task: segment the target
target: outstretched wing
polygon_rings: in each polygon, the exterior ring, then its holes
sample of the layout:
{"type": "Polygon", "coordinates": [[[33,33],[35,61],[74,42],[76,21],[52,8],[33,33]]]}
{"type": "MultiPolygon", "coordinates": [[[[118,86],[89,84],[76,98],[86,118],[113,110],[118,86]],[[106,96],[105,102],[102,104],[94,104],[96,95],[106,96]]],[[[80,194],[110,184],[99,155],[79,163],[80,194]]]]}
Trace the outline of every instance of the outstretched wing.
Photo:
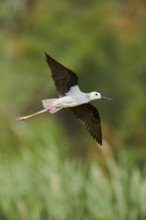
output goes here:
{"type": "Polygon", "coordinates": [[[75,115],[79,120],[86,128],[94,139],[101,145],[102,145],[102,135],[101,124],[99,114],[96,108],[90,104],[88,103],[89,104],[85,104],[78,106],[70,108],[70,110],[72,110],[75,115]]]}
{"type": "Polygon", "coordinates": [[[52,77],[54,81],[56,88],[57,91],[60,96],[64,96],[65,94],[65,93],[69,92],[70,88],[78,84],[78,79],[77,75],[67,68],[55,60],[46,53],[45,52],[46,60],[49,66],[51,71],[52,77]]]}

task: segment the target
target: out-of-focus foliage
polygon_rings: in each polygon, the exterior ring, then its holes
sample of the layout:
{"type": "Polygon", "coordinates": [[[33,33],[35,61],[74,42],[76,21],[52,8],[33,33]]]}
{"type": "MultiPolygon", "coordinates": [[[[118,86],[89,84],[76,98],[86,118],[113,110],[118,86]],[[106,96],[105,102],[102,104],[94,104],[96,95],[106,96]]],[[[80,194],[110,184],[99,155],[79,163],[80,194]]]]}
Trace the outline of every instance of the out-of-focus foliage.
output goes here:
{"type": "Polygon", "coordinates": [[[3,0],[0,4],[0,93],[0,178],[0,219],[109,219],[113,219],[118,216],[122,219],[145,219],[146,215],[144,206],[145,202],[146,181],[144,175],[145,171],[146,139],[146,106],[145,95],[146,73],[146,4],[144,0],[123,1],[107,0],[100,1],[94,0],[49,0],[36,1],[30,0],[3,0]],[[104,139],[102,149],[109,158],[112,154],[115,159],[107,160],[108,171],[103,172],[104,166],[100,152],[96,147],[96,142],[89,136],[87,132],[74,118],[67,110],[51,115],[45,114],[21,123],[16,123],[15,118],[20,115],[30,114],[42,108],[41,100],[57,96],[44,56],[44,51],[77,73],[79,77],[79,83],[82,90],[87,92],[96,90],[107,96],[112,97],[114,101],[100,100],[92,104],[97,106],[101,117],[104,139]],[[121,148],[125,153],[120,158],[121,148]],[[78,167],[76,160],[81,161],[78,167]],[[89,162],[91,166],[87,169],[89,162]]]}
{"type": "Polygon", "coordinates": [[[23,152],[20,158],[15,159],[15,161],[10,161],[6,165],[4,160],[1,156],[0,169],[0,219],[5,220],[9,219],[14,220],[27,219],[36,220],[61,219],[59,220],[77,219],[94,220],[98,219],[117,220],[117,216],[121,220],[146,219],[146,211],[145,207],[146,201],[146,177],[142,176],[141,172],[137,167],[132,167],[132,169],[122,162],[122,164],[117,165],[113,159],[105,157],[101,158],[105,161],[105,169],[102,169],[96,161],[87,167],[75,162],[66,160],[65,161],[61,161],[54,143],[50,146],[42,144],[38,144],[38,147],[44,151],[37,151],[39,155],[36,162],[36,155],[34,155],[26,148],[23,152]]]}

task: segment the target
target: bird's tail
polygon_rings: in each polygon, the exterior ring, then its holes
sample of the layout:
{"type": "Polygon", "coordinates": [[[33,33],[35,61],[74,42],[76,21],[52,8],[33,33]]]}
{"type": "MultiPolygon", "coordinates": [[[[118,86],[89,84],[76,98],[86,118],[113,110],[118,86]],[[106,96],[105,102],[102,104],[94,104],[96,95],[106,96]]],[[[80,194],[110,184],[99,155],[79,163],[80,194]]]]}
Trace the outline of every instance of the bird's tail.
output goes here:
{"type": "Polygon", "coordinates": [[[54,98],[56,99],[48,99],[42,100],[42,105],[43,103],[44,108],[51,107],[52,107],[52,110],[51,108],[49,112],[52,114],[62,109],[62,107],[55,107],[55,103],[58,98],[54,98]]]}

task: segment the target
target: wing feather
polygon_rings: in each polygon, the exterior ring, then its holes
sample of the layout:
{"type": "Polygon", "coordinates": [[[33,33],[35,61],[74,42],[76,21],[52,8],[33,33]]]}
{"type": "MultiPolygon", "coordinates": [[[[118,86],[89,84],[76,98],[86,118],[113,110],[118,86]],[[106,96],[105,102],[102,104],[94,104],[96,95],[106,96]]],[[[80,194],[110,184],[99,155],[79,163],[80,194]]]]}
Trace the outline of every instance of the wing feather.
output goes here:
{"type": "Polygon", "coordinates": [[[55,84],[56,88],[57,91],[60,96],[64,96],[70,89],[72,87],[78,84],[78,78],[76,74],[61,64],[51,57],[46,53],[45,54],[47,63],[50,68],[52,76],[53,79],[55,84]]]}
{"type": "Polygon", "coordinates": [[[88,103],[89,104],[85,104],[71,108],[70,108],[75,115],[79,120],[85,127],[89,132],[94,139],[101,145],[102,145],[102,136],[101,123],[99,114],[96,108],[90,104],[88,103]]]}

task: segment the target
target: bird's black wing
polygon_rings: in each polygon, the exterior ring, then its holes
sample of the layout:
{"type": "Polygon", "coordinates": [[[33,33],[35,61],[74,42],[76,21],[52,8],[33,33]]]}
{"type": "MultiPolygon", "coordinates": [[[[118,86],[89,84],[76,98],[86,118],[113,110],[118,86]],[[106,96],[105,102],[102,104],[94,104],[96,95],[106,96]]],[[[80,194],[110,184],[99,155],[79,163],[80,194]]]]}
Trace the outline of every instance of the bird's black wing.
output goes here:
{"type": "Polygon", "coordinates": [[[56,88],[57,91],[60,96],[64,96],[70,89],[72,87],[78,84],[78,79],[77,75],[67,68],[55,60],[46,53],[45,52],[46,60],[51,70],[52,77],[54,81],[56,88]]]}
{"type": "Polygon", "coordinates": [[[72,110],[75,115],[79,120],[87,129],[93,138],[101,145],[102,145],[102,135],[101,124],[99,114],[96,108],[90,104],[89,103],[87,104],[82,104],[82,105],[70,108],[70,110],[72,110]]]}

